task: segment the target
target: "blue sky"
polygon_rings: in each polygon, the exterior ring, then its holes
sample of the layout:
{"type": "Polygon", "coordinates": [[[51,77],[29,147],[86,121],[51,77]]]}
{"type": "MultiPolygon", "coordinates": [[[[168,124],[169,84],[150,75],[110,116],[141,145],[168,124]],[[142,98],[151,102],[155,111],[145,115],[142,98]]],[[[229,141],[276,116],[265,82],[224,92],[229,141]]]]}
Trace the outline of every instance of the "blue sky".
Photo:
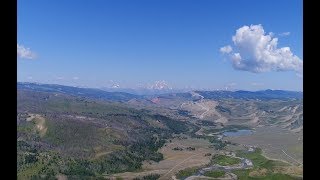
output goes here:
{"type": "Polygon", "coordinates": [[[262,89],[271,89],[302,90],[302,84],[301,71],[303,54],[302,39],[302,0],[274,0],[266,1],[244,0],[126,0],[55,0],[48,1],[18,0],[18,27],[17,32],[18,42],[17,69],[18,81],[25,81],[96,87],[107,87],[117,82],[122,87],[136,87],[140,84],[146,85],[158,80],[163,80],[176,89],[186,87],[211,89],[224,88],[253,90],[262,89]],[[250,39],[251,35],[258,32],[253,29],[263,29],[265,38],[272,31],[271,38],[278,38],[276,49],[268,50],[250,39]],[[245,26],[250,27],[244,30],[250,34],[238,34],[237,45],[232,39],[238,29],[245,26]],[[221,53],[220,48],[231,44],[233,52],[221,53]],[[237,52],[241,56],[240,65],[232,59],[237,52]],[[269,51],[275,53],[272,59],[266,55],[269,51]],[[283,47],[290,47],[289,52],[284,49],[278,50],[283,47]],[[265,54],[258,58],[259,52],[265,54]],[[250,49],[257,49],[253,53],[250,49]]]}

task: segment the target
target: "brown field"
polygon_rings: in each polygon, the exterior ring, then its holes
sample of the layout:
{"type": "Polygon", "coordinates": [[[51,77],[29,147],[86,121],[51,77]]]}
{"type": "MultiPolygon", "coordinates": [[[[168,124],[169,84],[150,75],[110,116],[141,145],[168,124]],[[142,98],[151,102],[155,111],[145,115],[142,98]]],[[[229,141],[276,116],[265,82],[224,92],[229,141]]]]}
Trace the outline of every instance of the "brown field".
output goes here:
{"type": "Polygon", "coordinates": [[[260,147],[263,151],[265,156],[272,159],[277,159],[285,161],[295,165],[299,165],[302,166],[303,158],[303,136],[302,132],[296,133],[278,127],[272,126],[274,127],[259,127],[255,129],[256,132],[251,135],[246,136],[230,137],[226,137],[225,139],[238,143],[248,145],[254,145],[260,147]]]}

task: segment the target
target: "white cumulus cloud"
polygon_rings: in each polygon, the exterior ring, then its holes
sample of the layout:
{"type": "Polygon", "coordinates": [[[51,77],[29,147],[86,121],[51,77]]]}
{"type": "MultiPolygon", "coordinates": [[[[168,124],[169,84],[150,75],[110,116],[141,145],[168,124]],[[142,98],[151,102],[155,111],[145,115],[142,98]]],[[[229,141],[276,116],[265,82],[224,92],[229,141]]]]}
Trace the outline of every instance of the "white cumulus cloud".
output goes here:
{"type": "Polygon", "coordinates": [[[221,52],[228,55],[235,69],[257,73],[271,71],[285,71],[292,70],[298,73],[302,74],[303,65],[303,61],[297,56],[292,53],[289,47],[285,47],[279,48],[277,46],[278,42],[278,38],[273,37],[273,33],[266,34],[262,26],[263,25],[252,25],[250,26],[244,26],[236,30],[236,34],[232,38],[234,47],[226,48],[227,46],[220,48],[221,52]],[[231,53],[232,48],[235,50],[231,53]]]}
{"type": "Polygon", "coordinates": [[[220,50],[221,53],[230,53],[232,51],[232,47],[230,45],[226,45],[228,46],[221,47],[220,50]]]}
{"type": "Polygon", "coordinates": [[[36,58],[36,54],[29,49],[31,48],[27,48],[22,45],[17,44],[17,56],[18,58],[27,59],[34,59],[36,58]]]}

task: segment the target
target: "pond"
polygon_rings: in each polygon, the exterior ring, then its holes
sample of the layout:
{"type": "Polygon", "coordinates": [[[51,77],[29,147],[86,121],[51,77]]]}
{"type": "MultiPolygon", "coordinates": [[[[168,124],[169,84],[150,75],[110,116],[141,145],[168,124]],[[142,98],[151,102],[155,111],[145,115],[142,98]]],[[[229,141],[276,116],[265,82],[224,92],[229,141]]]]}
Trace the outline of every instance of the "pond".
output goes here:
{"type": "Polygon", "coordinates": [[[240,130],[234,131],[227,131],[222,134],[225,136],[230,137],[241,136],[246,135],[250,135],[254,132],[252,130],[244,129],[240,130]]]}

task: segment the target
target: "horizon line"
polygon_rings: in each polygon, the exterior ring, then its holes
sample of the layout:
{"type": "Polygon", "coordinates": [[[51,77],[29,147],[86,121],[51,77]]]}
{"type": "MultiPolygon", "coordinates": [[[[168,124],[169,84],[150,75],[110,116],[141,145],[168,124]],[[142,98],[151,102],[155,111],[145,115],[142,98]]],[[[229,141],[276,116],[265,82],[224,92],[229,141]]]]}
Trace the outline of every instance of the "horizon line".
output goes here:
{"type": "Polygon", "coordinates": [[[17,85],[19,83],[40,84],[38,85],[53,85],[66,86],[80,88],[97,89],[105,91],[108,89],[109,90],[115,90],[112,92],[119,92],[121,91],[116,91],[117,89],[120,90],[126,90],[124,89],[131,90],[138,90],[142,89],[145,90],[164,91],[184,91],[188,92],[193,91],[226,91],[230,92],[243,91],[254,92],[271,90],[274,91],[284,91],[299,92],[303,93],[303,90],[296,90],[278,89],[268,88],[257,90],[235,89],[237,88],[230,89],[216,88],[181,88],[161,89],[153,89],[145,87],[135,87],[137,88],[131,87],[118,88],[108,87],[102,87],[104,86],[98,87],[93,87],[82,85],[74,86],[76,85],[69,85],[53,83],[32,82],[25,81],[17,81],[17,85]]]}

